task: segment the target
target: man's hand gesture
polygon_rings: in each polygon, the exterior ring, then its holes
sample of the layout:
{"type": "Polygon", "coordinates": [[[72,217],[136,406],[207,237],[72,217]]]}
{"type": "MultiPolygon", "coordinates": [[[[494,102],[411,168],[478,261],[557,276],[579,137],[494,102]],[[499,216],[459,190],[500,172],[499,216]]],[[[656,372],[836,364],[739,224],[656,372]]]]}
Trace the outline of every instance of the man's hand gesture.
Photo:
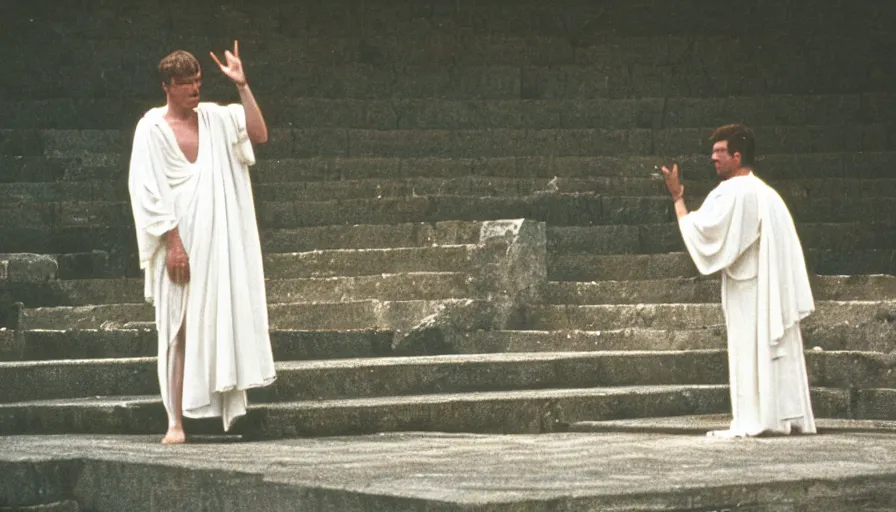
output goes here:
{"type": "Polygon", "coordinates": [[[663,173],[666,186],[675,201],[683,197],[684,191],[684,186],[681,184],[679,176],[679,167],[677,163],[673,163],[671,170],[665,164],[661,168],[663,173]]]}
{"type": "Polygon", "coordinates": [[[187,284],[190,280],[190,271],[189,258],[177,231],[168,232],[167,243],[167,251],[166,266],[169,278],[173,282],[180,285],[187,284]]]}
{"type": "Polygon", "coordinates": [[[226,49],[224,54],[227,64],[226,66],[217,58],[214,52],[209,52],[212,58],[220,68],[222,72],[234,82],[238,86],[243,86],[247,83],[246,78],[239,55],[238,46],[238,41],[234,40],[234,44],[233,53],[226,49]]]}

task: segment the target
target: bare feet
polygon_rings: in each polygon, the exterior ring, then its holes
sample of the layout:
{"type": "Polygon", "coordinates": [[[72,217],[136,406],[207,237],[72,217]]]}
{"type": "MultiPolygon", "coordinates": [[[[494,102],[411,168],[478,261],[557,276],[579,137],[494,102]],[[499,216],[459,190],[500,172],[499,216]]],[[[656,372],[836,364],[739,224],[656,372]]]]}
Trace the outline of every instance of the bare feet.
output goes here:
{"type": "Polygon", "coordinates": [[[162,439],[161,443],[165,445],[176,444],[185,444],[185,434],[182,427],[170,427],[164,438],[162,439]]]}

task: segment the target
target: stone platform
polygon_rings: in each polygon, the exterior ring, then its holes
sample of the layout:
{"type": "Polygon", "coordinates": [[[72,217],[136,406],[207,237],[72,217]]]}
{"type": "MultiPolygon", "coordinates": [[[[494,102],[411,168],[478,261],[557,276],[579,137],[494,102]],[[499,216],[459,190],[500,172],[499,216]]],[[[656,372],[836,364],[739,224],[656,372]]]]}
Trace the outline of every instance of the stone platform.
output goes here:
{"type": "Polygon", "coordinates": [[[269,442],[242,442],[236,437],[197,437],[192,444],[174,447],[160,446],[158,436],[16,436],[0,438],[1,468],[0,507],[52,502],[91,511],[231,510],[446,511],[761,511],[825,510],[830,512],[895,510],[896,502],[896,422],[819,421],[820,435],[732,440],[708,438],[693,432],[723,426],[725,418],[713,416],[704,418],[670,418],[644,421],[666,429],[665,433],[606,432],[533,435],[487,435],[424,433],[391,433],[371,436],[298,439],[269,442]]]}

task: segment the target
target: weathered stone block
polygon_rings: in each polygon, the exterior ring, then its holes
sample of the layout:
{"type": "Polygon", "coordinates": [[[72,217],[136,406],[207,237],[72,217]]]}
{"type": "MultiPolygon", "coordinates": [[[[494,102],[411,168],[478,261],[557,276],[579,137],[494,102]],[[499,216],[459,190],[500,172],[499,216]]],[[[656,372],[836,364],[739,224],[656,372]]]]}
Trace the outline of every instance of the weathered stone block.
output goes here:
{"type": "Polygon", "coordinates": [[[56,203],[57,208],[54,224],[61,226],[84,226],[82,227],[128,225],[134,223],[129,202],[79,202],[62,202],[56,203]]]}
{"type": "Polygon", "coordinates": [[[633,128],[652,129],[661,128],[663,121],[664,100],[658,98],[646,98],[633,100],[597,100],[564,102],[563,124],[564,128],[587,128],[620,129],[633,128]]]}
{"type": "Polygon", "coordinates": [[[64,157],[92,153],[129,153],[132,134],[124,130],[42,130],[41,135],[46,155],[64,157]]]}
{"type": "Polygon", "coordinates": [[[533,99],[537,100],[546,99],[565,99],[566,79],[565,73],[561,69],[548,66],[523,66],[520,71],[520,97],[523,99],[533,99]]]}
{"type": "Polygon", "coordinates": [[[265,102],[265,118],[269,126],[282,126],[298,128],[346,128],[389,129],[397,127],[398,119],[391,103],[387,101],[371,101],[355,99],[338,99],[296,98],[287,101],[275,102],[269,101],[265,102]]]}
{"type": "Polygon", "coordinates": [[[672,65],[655,65],[631,64],[629,92],[636,97],[652,97],[685,96],[689,95],[690,89],[688,82],[688,74],[682,72],[680,66],[672,65]]]}
{"type": "Polygon", "coordinates": [[[605,155],[609,156],[643,154],[650,153],[652,139],[650,130],[635,129],[627,130],[548,130],[528,131],[527,138],[532,154],[543,156],[568,156],[605,155]]]}
{"type": "Polygon", "coordinates": [[[812,351],[807,351],[806,356],[807,367],[812,369],[810,382],[812,386],[819,386],[851,389],[872,388],[878,388],[891,389],[896,388],[896,354],[879,354],[860,352],[840,352],[836,353],[812,351]]]}
{"type": "Polygon", "coordinates": [[[896,390],[892,389],[862,389],[857,392],[858,398],[855,413],[855,417],[866,419],[893,420],[896,416],[896,390]]]}
{"type": "Polygon", "coordinates": [[[423,98],[480,99],[511,99],[520,97],[520,68],[509,66],[467,66],[452,68],[424,66],[408,66],[398,72],[392,95],[399,98],[423,98]]]}
{"type": "Polygon", "coordinates": [[[523,139],[525,132],[502,129],[500,130],[404,130],[372,131],[350,130],[349,135],[350,154],[354,156],[385,155],[407,157],[436,156],[442,157],[449,156],[467,157],[472,156],[501,156],[518,152],[519,148],[524,145],[523,139]]]}
{"type": "Polygon", "coordinates": [[[563,66],[559,68],[564,74],[564,86],[563,97],[569,99],[593,99],[610,97],[615,98],[626,97],[631,85],[627,68],[621,66],[617,67],[609,66],[563,66]]]}
{"type": "Polygon", "coordinates": [[[521,128],[560,128],[564,126],[563,117],[569,105],[553,101],[435,101],[403,101],[397,105],[401,128],[424,128],[475,129],[492,128],[496,129],[521,128]]]}
{"type": "Polygon", "coordinates": [[[688,255],[679,253],[647,255],[641,254],[596,254],[577,252],[579,253],[552,254],[548,262],[549,279],[559,281],[586,281],[656,279],[695,277],[699,275],[688,255]]]}
{"type": "Polygon", "coordinates": [[[470,257],[470,266],[474,270],[472,286],[478,291],[476,296],[488,299],[484,301],[453,301],[446,303],[440,310],[425,318],[417,318],[416,322],[408,324],[409,329],[405,332],[397,330],[392,348],[398,353],[444,353],[456,351],[452,347],[465,332],[481,329],[493,330],[503,328],[513,321],[520,307],[525,304],[540,302],[547,274],[546,265],[546,235],[544,223],[521,220],[483,222],[480,230],[479,243],[470,257]]]}
{"type": "Polygon", "coordinates": [[[661,197],[623,197],[603,196],[601,200],[601,222],[607,224],[646,224],[666,222],[670,219],[671,214],[670,205],[671,201],[667,198],[661,197]]]}
{"type": "Polygon", "coordinates": [[[636,253],[640,250],[638,226],[618,225],[581,227],[577,226],[549,226],[547,232],[547,249],[553,254],[557,254],[569,252],[588,252],[600,254],[613,254],[636,253]]]}
{"type": "Polygon", "coordinates": [[[5,158],[14,157],[35,157],[44,155],[45,151],[45,142],[37,130],[22,130],[0,129],[0,152],[5,158]]]}
{"type": "Polygon", "coordinates": [[[538,65],[554,65],[569,64],[573,62],[575,50],[568,39],[561,37],[549,37],[536,35],[525,37],[510,36],[505,34],[489,34],[461,33],[457,47],[456,62],[465,64],[486,65],[510,65],[515,66],[538,65]]]}
{"type": "Polygon", "coordinates": [[[29,254],[0,254],[0,261],[6,262],[5,269],[5,280],[12,282],[43,282],[56,279],[58,274],[59,266],[56,258],[52,256],[37,254],[29,254]]]}

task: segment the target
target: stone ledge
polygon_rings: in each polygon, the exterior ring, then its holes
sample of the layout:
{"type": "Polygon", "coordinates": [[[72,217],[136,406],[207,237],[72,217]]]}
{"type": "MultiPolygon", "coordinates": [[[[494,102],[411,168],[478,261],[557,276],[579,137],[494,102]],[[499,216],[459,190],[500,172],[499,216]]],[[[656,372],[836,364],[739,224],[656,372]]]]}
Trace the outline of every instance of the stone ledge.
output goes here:
{"type": "MultiPolygon", "coordinates": [[[[720,414],[716,415],[683,416],[588,422],[581,422],[570,425],[570,431],[575,432],[608,433],[610,432],[652,434],[701,435],[713,430],[722,430],[728,428],[731,419],[730,415],[720,414]]],[[[816,424],[819,435],[826,434],[844,434],[867,433],[896,435],[896,421],[818,418],[816,424]]]]}
{"type": "Polygon", "coordinates": [[[10,282],[43,282],[56,279],[59,269],[59,264],[56,257],[47,255],[24,253],[14,253],[12,254],[0,254],[0,279],[10,282]]]}
{"type": "Polygon", "coordinates": [[[548,510],[690,511],[769,510],[783,506],[832,512],[887,511],[896,498],[896,436],[846,432],[842,434],[730,441],[707,440],[704,436],[615,433],[579,433],[515,436],[416,433],[269,442],[231,443],[224,440],[173,447],[160,446],[157,436],[25,436],[0,438],[3,466],[37,477],[43,484],[17,487],[11,482],[0,490],[19,501],[35,497],[39,489],[55,490],[61,498],[75,499],[91,511],[220,510],[225,504],[239,510],[335,510],[354,512],[374,510],[452,512],[544,512],[548,510]],[[52,470],[53,463],[68,469],[62,472],[52,470]]]}

